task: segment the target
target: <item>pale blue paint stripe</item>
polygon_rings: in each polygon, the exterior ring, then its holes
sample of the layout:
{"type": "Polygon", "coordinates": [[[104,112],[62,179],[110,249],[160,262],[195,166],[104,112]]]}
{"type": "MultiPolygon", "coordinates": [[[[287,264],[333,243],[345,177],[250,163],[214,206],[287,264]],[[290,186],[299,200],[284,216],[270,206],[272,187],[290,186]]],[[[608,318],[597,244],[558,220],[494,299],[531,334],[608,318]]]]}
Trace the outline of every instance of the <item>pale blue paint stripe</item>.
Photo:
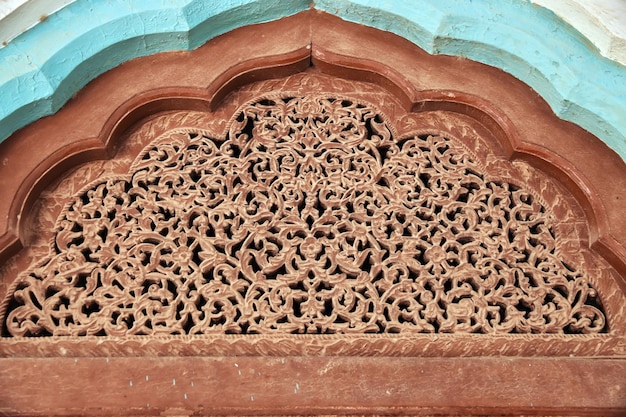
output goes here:
{"type": "Polygon", "coordinates": [[[100,74],[130,59],[165,51],[194,49],[214,37],[241,26],[270,21],[309,9],[309,2],[305,0],[231,0],[218,2],[201,0],[78,0],[50,16],[44,21],[21,35],[0,51],[0,142],[18,129],[40,118],[58,111],[75,93],[100,74]]]}
{"type": "MultiPolygon", "coordinates": [[[[354,22],[392,32],[409,40],[429,52],[461,56],[503,69],[534,88],[550,105],[558,116],[578,124],[599,137],[626,159],[626,68],[601,56],[581,34],[548,10],[520,0],[317,0],[315,7],[354,22]]],[[[55,112],[74,94],[88,82],[105,71],[133,58],[163,51],[194,49],[214,37],[238,27],[273,20],[305,10],[310,6],[308,0],[77,0],[22,35],[0,51],[0,141],[32,121],[55,112]]]]}
{"type": "Polygon", "coordinates": [[[602,56],[583,35],[550,11],[526,1],[512,0],[397,0],[389,1],[367,0],[317,0],[316,8],[335,14],[344,19],[393,32],[410,40],[428,52],[464,57],[500,68],[528,84],[544,98],[559,117],[577,124],[599,137],[626,160],[626,68],[602,56]]]}

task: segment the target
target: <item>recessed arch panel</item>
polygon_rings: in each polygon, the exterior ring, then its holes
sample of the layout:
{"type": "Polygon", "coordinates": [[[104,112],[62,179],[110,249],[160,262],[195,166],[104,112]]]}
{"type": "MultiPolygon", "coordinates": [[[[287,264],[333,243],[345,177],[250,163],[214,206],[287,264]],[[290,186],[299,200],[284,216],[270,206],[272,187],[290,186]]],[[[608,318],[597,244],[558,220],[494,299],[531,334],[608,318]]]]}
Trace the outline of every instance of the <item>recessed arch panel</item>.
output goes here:
{"type": "MultiPolygon", "coordinates": [[[[548,105],[521,83],[498,70],[453,57],[434,57],[394,36],[311,12],[262,26],[270,38],[290,39],[279,45],[267,38],[255,56],[240,59],[257,27],[237,30],[191,53],[174,53],[139,59],[100,77],[57,115],[27,127],[0,149],[13,176],[0,175],[13,197],[3,212],[8,218],[3,248],[0,351],[9,413],[23,411],[25,384],[10,388],[11,373],[31,362],[52,371],[74,359],[77,385],[86,371],[106,372],[111,383],[93,406],[80,405],[80,413],[129,414],[137,398],[160,412],[250,412],[249,406],[234,406],[226,397],[203,404],[202,395],[191,401],[191,373],[206,388],[214,376],[197,372],[212,368],[232,390],[247,370],[239,368],[239,359],[282,387],[277,366],[299,363],[292,371],[312,386],[303,399],[266,398],[260,407],[268,412],[384,411],[391,404],[375,394],[371,403],[357,398],[368,391],[349,390],[344,409],[323,393],[343,383],[331,367],[358,370],[374,392],[380,388],[370,365],[388,378],[399,363],[414,371],[443,359],[509,383],[522,374],[543,414],[558,412],[544,391],[556,380],[532,377],[521,371],[527,364],[545,377],[560,364],[565,379],[585,373],[601,377],[606,389],[592,399],[586,394],[599,380],[584,380],[564,396],[567,410],[620,414],[623,409],[619,369],[623,369],[625,317],[621,204],[624,163],[607,148],[595,147],[591,156],[582,145],[598,139],[551,114],[548,105]],[[151,380],[171,376],[172,402],[152,397],[147,387],[151,380]],[[126,385],[147,390],[116,408],[110,404],[121,377],[126,385]],[[204,56],[225,57],[207,75],[204,56]],[[324,370],[334,376],[322,386],[311,382],[324,370]],[[31,162],[19,158],[17,148],[31,145],[31,162]],[[232,376],[212,362],[234,360],[232,376]],[[170,363],[181,367],[181,376],[173,376],[170,363]],[[362,52],[353,46],[366,41],[370,49],[362,52]],[[517,371],[512,376],[503,371],[508,362],[517,371]],[[126,364],[109,372],[109,363],[126,364]],[[315,408],[309,400],[323,398],[315,408]]],[[[511,413],[532,410],[523,391],[506,393],[514,410],[464,397],[455,403],[440,397],[404,396],[394,392],[404,382],[385,378],[391,396],[413,414],[438,407],[448,413],[511,413]]],[[[46,395],[30,413],[67,413],[71,397],[60,395],[54,404],[46,395]]],[[[439,382],[444,393],[464,385],[451,372],[439,382]]],[[[247,398],[258,401],[271,391],[244,385],[247,398]]],[[[291,388],[300,394],[300,381],[291,388]]]]}

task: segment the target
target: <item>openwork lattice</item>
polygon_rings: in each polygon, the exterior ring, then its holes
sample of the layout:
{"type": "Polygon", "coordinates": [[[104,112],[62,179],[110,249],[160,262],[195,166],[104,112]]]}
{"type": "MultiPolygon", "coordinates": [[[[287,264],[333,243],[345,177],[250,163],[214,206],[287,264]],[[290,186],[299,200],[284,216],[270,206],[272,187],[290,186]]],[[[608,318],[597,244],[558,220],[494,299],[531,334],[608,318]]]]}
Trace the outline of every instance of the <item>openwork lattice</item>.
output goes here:
{"type": "Polygon", "coordinates": [[[452,139],[436,132],[394,138],[387,121],[371,106],[340,98],[308,97],[272,98],[247,103],[232,121],[228,135],[222,139],[201,131],[175,130],[155,140],[135,161],[128,176],[102,179],[80,192],[61,214],[50,255],[22,275],[8,301],[4,331],[13,336],[202,334],[462,332],[471,333],[606,333],[605,314],[583,268],[561,257],[554,216],[529,187],[493,179],[452,139]]]}

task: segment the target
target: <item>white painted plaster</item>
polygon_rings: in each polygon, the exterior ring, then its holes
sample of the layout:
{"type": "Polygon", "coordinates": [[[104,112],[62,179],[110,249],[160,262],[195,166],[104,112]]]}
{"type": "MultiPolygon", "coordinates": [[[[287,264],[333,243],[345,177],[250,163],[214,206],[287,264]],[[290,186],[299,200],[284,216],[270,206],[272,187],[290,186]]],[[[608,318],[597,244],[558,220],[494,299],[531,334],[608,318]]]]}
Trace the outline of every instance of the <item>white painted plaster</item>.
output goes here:
{"type": "Polygon", "coordinates": [[[0,47],[19,35],[37,24],[43,20],[49,15],[59,10],[75,0],[0,0],[0,47]]]}
{"type": "Polygon", "coordinates": [[[571,25],[593,43],[604,56],[626,65],[626,0],[532,0],[533,3],[551,10],[562,19],[571,25]]]}
{"type": "Polygon", "coordinates": [[[4,18],[6,16],[23,4],[28,0],[0,0],[0,19],[4,18]]]}

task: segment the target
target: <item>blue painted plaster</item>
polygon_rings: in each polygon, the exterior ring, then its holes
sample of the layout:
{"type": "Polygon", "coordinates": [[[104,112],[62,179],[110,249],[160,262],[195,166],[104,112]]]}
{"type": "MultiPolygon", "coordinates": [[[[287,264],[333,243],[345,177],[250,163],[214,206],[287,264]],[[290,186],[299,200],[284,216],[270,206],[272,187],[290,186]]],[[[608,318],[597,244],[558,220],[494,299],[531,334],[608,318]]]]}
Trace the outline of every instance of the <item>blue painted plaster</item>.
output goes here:
{"type": "Polygon", "coordinates": [[[55,113],[79,90],[100,74],[130,59],[165,51],[194,49],[212,38],[238,27],[273,20],[300,12],[310,7],[306,0],[223,0],[218,2],[201,0],[77,0],[18,37],[0,51],[0,142],[18,129],[44,116],[55,113]]]}
{"type": "MultiPolygon", "coordinates": [[[[577,31],[548,10],[523,0],[317,0],[314,7],[347,20],[392,32],[409,40],[430,53],[460,56],[500,68],[531,86],[547,101],[559,117],[574,122],[593,133],[626,159],[626,67],[605,58],[577,31]]],[[[212,38],[235,28],[291,15],[309,8],[309,0],[224,0],[220,1],[186,0],[77,0],[23,34],[0,51],[0,141],[28,123],[57,111],[68,99],[93,78],[129,59],[164,51],[194,49],[212,38]]]]}
{"type": "Polygon", "coordinates": [[[575,123],[596,135],[626,160],[626,67],[606,58],[581,34],[550,11],[526,1],[514,0],[425,0],[417,2],[403,1],[355,0],[317,0],[316,8],[335,14],[347,20],[393,32],[413,42],[430,53],[460,56],[500,68],[528,84],[544,98],[559,117],[575,123]]]}

